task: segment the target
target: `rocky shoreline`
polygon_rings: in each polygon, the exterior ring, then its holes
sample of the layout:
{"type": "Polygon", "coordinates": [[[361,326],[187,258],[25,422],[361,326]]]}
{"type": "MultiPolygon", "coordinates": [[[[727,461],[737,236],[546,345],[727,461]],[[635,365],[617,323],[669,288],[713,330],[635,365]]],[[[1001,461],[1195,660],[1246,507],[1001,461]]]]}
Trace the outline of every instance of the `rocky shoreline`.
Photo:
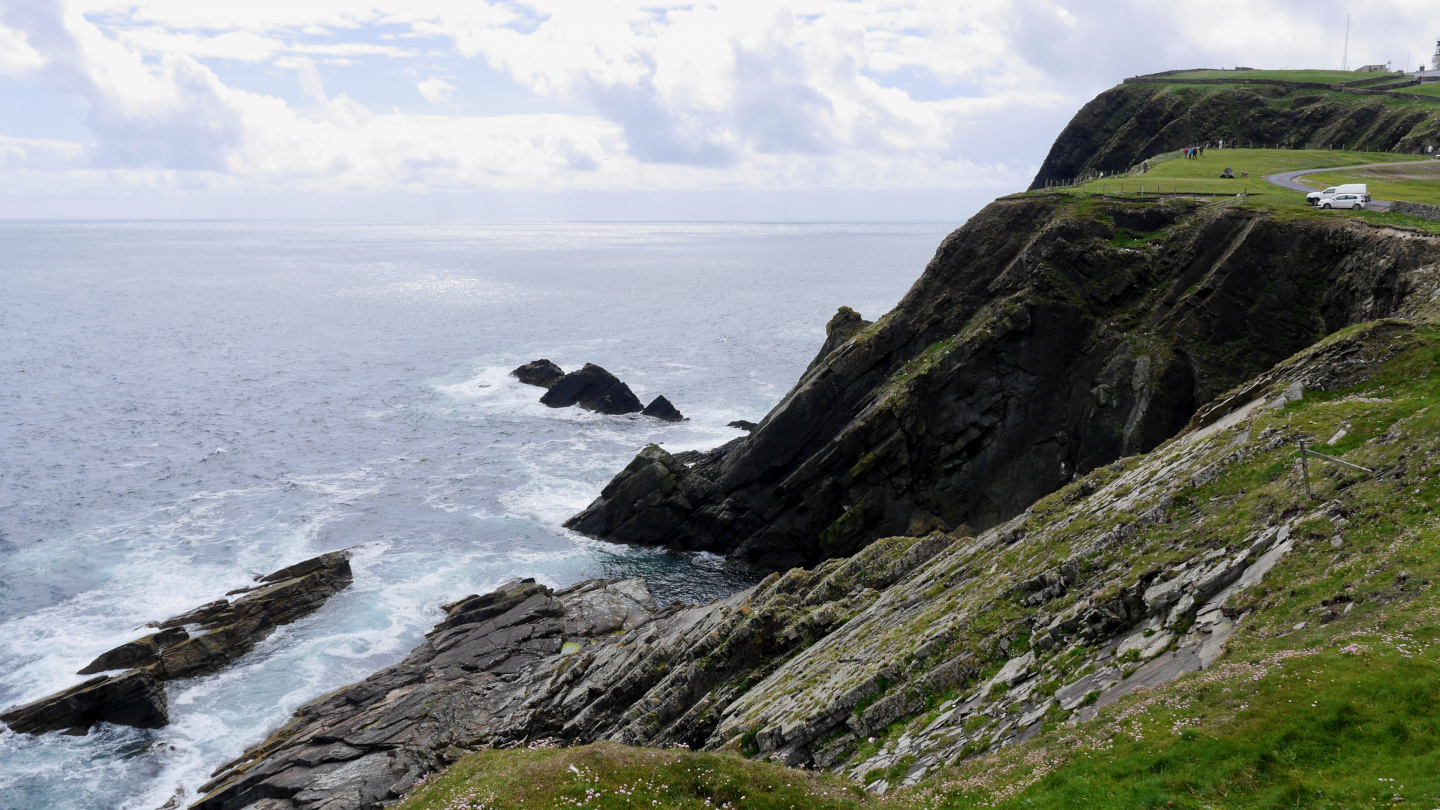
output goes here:
{"type": "Polygon", "coordinates": [[[186,613],[147,625],[158,631],[107,650],[77,673],[82,675],[126,669],[121,675],[102,675],[40,700],[0,711],[0,718],[13,732],[35,734],[59,730],[72,734],[85,734],[96,723],[106,722],[143,728],[157,728],[169,723],[168,701],[163,685],[164,681],[216,672],[249,651],[277,628],[313,612],[353,580],[347,552],[338,550],[255,578],[257,585],[232,591],[225,597],[186,613]]]}
{"type": "Polygon", "coordinates": [[[1288,443],[1287,432],[1252,432],[1246,422],[1306,396],[1360,383],[1411,342],[1411,326],[1384,320],[1316,347],[1230,394],[1225,412],[1191,429],[1158,451],[1099,471],[1013,520],[973,537],[942,533],[878,540],[851,557],[771,575],[758,585],[706,605],[656,605],[642,580],[590,580],[556,591],[526,579],[446,605],[446,616],[406,660],[299,709],[291,722],[218,772],[194,807],[206,810],[371,809],[396,801],[422,778],[473,751],[547,741],[568,745],[608,740],[633,745],[718,749],[846,774],[878,793],[918,781],[935,768],[1027,739],[1048,722],[1084,723],[1126,695],[1211,666],[1257,605],[1250,594],[1294,547],[1315,541],[1314,525],[1345,522],[1339,501],[1255,518],[1238,541],[1167,548],[1142,570],[1131,564],[1138,539],[1173,524],[1179,494],[1288,443]],[[897,738],[884,732],[927,710],[934,720],[897,738]]]}

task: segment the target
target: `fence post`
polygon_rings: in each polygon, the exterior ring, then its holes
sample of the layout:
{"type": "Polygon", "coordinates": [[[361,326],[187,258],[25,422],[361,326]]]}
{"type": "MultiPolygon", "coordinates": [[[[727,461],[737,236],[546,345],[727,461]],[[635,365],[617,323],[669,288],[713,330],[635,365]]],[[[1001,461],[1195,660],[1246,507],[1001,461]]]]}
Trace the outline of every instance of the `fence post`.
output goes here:
{"type": "Polygon", "coordinates": [[[1298,440],[1302,472],[1302,477],[1307,500],[1313,499],[1308,476],[1307,451],[1305,442],[1303,438],[1298,440]]]}

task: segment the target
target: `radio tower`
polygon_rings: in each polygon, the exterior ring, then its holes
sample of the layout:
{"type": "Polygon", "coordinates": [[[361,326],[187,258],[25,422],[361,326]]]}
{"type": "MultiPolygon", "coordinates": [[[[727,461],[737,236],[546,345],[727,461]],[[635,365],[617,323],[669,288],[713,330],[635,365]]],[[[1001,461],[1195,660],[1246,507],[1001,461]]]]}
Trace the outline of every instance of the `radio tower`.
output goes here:
{"type": "Polygon", "coordinates": [[[1350,15],[1347,15],[1346,33],[1345,34],[1344,49],[1342,53],[1342,71],[1348,71],[1348,37],[1350,26],[1350,15]]]}

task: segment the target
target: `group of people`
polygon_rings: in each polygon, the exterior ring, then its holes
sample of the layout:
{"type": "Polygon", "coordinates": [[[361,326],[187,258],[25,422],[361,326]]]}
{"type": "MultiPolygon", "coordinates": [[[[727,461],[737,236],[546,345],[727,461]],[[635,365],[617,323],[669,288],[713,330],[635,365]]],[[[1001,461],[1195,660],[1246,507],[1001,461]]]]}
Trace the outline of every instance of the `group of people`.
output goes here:
{"type": "Polygon", "coordinates": [[[1203,156],[1204,148],[1203,146],[1186,148],[1184,151],[1184,157],[1187,159],[1197,159],[1203,156]]]}

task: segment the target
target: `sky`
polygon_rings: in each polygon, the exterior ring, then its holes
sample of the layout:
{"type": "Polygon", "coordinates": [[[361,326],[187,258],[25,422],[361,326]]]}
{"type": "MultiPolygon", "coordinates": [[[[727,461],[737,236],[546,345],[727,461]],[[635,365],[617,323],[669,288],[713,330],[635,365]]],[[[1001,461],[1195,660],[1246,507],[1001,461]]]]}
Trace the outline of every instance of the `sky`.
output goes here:
{"type": "Polygon", "coordinates": [[[953,220],[1028,184],[1058,132],[1083,103],[1129,75],[1189,67],[1337,68],[1344,57],[1346,16],[1351,14],[1348,64],[1421,62],[1433,52],[1440,25],[1440,5],[1431,0],[1206,0],[880,0],[690,3],[606,0],[0,0],[0,218],[569,219],[851,221],[953,220]]]}

